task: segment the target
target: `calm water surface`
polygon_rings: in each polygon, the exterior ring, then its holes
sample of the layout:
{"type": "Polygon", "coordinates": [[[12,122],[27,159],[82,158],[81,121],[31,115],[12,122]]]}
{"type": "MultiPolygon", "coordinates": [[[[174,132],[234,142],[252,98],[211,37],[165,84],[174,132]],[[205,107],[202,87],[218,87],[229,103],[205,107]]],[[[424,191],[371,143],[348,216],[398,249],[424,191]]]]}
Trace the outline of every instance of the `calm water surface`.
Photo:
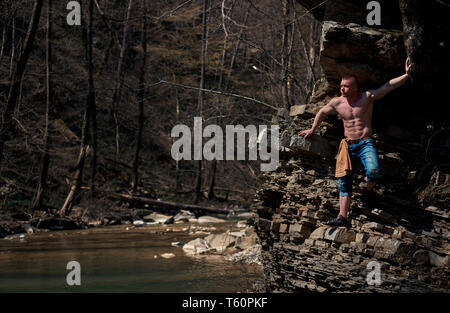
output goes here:
{"type": "MultiPolygon", "coordinates": [[[[168,228],[154,225],[136,228],[125,225],[118,225],[95,229],[41,233],[29,236],[22,242],[0,239],[0,292],[243,292],[251,290],[254,282],[262,279],[262,269],[259,265],[236,264],[217,258],[194,258],[186,256],[181,248],[172,247],[171,243],[177,241],[189,242],[199,236],[188,235],[188,231],[160,232],[168,228]],[[70,270],[65,269],[69,261],[78,261],[81,266],[81,286],[67,286],[66,277],[70,270]],[[177,257],[170,259],[164,259],[159,256],[164,253],[174,253],[177,257]]],[[[231,224],[214,225],[218,229],[213,233],[220,233],[230,228],[231,224]]],[[[179,230],[190,225],[170,225],[171,229],[179,230]]]]}

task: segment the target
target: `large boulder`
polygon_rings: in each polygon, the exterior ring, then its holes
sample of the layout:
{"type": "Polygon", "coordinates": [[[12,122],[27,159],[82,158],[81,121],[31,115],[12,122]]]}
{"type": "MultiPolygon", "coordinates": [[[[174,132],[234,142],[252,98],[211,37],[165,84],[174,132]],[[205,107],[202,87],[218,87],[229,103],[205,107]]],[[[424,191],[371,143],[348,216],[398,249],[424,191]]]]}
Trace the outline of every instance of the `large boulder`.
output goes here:
{"type": "Polygon", "coordinates": [[[334,21],[325,21],[322,28],[321,51],[320,62],[324,71],[325,76],[331,86],[335,86],[337,92],[341,77],[346,74],[353,74],[357,76],[359,81],[363,87],[370,88],[379,87],[392,77],[394,73],[400,73],[404,67],[404,62],[406,58],[406,54],[403,42],[403,36],[402,32],[394,30],[376,29],[355,24],[341,24],[334,21]]]}
{"type": "Polygon", "coordinates": [[[211,248],[203,238],[198,238],[189,242],[183,246],[183,250],[186,254],[191,255],[193,255],[205,253],[211,250],[211,248]]]}
{"type": "Polygon", "coordinates": [[[281,137],[281,148],[284,149],[288,148],[290,151],[298,153],[304,153],[312,155],[316,155],[331,158],[333,158],[335,154],[335,150],[326,139],[320,136],[314,134],[310,137],[306,139],[302,136],[298,136],[297,134],[292,135],[288,132],[284,132],[281,137]]]}
{"type": "Polygon", "coordinates": [[[228,233],[223,233],[221,234],[213,234],[208,236],[204,239],[207,245],[218,252],[222,252],[226,249],[233,246],[236,240],[236,237],[232,236],[228,233]]]}

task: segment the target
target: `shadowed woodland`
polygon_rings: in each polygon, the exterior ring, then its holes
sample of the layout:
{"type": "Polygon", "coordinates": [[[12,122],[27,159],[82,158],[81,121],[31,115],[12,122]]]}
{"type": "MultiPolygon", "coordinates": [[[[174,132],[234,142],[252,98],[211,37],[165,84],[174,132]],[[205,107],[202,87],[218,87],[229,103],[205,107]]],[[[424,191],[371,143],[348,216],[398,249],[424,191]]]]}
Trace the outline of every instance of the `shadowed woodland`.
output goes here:
{"type": "Polygon", "coordinates": [[[190,203],[226,201],[231,205],[248,205],[258,185],[260,174],[258,161],[175,161],[171,156],[171,146],[175,139],[170,136],[172,127],[178,123],[192,127],[194,115],[203,117],[203,125],[270,125],[277,110],[306,100],[320,74],[318,59],[320,24],[311,17],[308,11],[292,1],[146,1],[142,0],[114,1],[93,0],[81,2],[82,14],[81,25],[68,26],[66,1],[57,0],[17,1],[1,1],[1,17],[0,96],[3,114],[0,145],[1,155],[1,205],[4,212],[32,214],[36,209],[69,216],[73,207],[80,205],[88,211],[117,205],[108,195],[116,192],[190,203]]]}

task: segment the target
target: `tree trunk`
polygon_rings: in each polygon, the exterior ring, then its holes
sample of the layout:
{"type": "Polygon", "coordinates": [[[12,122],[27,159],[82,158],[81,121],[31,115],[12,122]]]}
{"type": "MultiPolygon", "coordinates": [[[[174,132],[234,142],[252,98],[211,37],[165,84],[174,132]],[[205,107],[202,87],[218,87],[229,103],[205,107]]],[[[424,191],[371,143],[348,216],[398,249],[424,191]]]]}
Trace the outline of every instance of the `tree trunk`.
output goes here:
{"type": "MultiPolygon", "coordinates": [[[[75,202],[78,201],[79,192],[81,188],[83,177],[84,164],[86,157],[90,150],[90,146],[88,144],[89,131],[92,139],[92,125],[94,124],[94,120],[92,116],[95,110],[95,92],[93,82],[92,46],[92,33],[93,11],[93,0],[89,0],[88,13],[88,23],[86,33],[86,42],[85,46],[86,52],[86,63],[88,74],[88,94],[86,99],[82,130],[82,135],[79,155],[74,176],[72,182],[70,191],[62,207],[59,212],[59,215],[64,216],[69,215],[75,202]]],[[[93,187],[93,181],[91,178],[91,187],[93,187]]],[[[92,195],[92,188],[90,192],[92,195]]]]}
{"type": "Polygon", "coordinates": [[[36,195],[32,205],[33,210],[41,209],[42,201],[47,189],[47,180],[50,158],[49,154],[50,140],[48,133],[49,131],[49,113],[51,105],[52,89],[51,72],[52,74],[52,49],[51,45],[52,39],[52,0],[47,0],[47,21],[46,44],[46,108],[45,119],[44,142],[44,150],[42,153],[39,182],[36,192],[36,195]]]}
{"type": "Polygon", "coordinates": [[[10,68],[10,77],[12,74],[15,56],[16,46],[16,21],[15,16],[13,16],[12,21],[12,42],[11,49],[10,68]]]}
{"type": "Polygon", "coordinates": [[[216,197],[214,192],[216,173],[217,165],[217,161],[215,158],[212,162],[212,168],[211,181],[208,193],[208,199],[213,199],[216,197]]]}
{"type": "Polygon", "coordinates": [[[142,62],[142,66],[139,80],[138,95],[137,94],[138,102],[138,112],[139,110],[138,123],[137,138],[135,154],[133,164],[133,173],[132,192],[136,193],[139,180],[138,171],[139,155],[142,143],[142,137],[144,121],[144,114],[145,84],[146,64],[147,48],[146,29],[147,25],[146,18],[147,11],[146,0],[142,0],[143,12],[143,21],[141,37],[141,44],[143,51],[142,62]]]}
{"type": "MultiPolygon", "coordinates": [[[[222,17],[225,35],[223,43],[223,47],[221,59],[221,66],[220,70],[217,90],[220,91],[222,90],[223,75],[225,66],[227,51],[228,38],[228,34],[226,30],[225,17],[222,17]]],[[[217,165],[217,161],[215,158],[212,163],[211,179],[208,194],[208,199],[213,199],[216,197],[214,192],[216,176],[217,165]]],[[[231,19],[232,16],[232,11],[235,5],[236,0],[234,0],[231,6],[230,12],[229,14],[231,19]]],[[[221,118],[216,118],[216,124],[219,125],[221,124],[221,118]]],[[[225,14],[224,8],[225,0],[223,0],[222,5],[222,10],[223,10],[222,14],[225,14]]]]}
{"type": "Polygon", "coordinates": [[[290,19],[290,6],[291,8],[290,0],[283,0],[283,7],[284,23],[282,45],[282,58],[281,62],[282,66],[281,71],[281,81],[282,85],[281,88],[283,107],[289,109],[291,105],[290,96],[290,90],[291,80],[289,77],[291,76],[290,72],[291,66],[291,56],[294,37],[292,36],[293,32],[293,25],[294,25],[290,19]]]}
{"type": "Polygon", "coordinates": [[[112,100],[112,115],[114,120],[115,126],[115,137],[116,147],[115,156],[116,164],[119,160],[119,141],[120,137],[119,132],[118,109],[120,102],[121,96],[121,92],[123,81],[123,76],[122,72],[128,43],[128,39],[130,30],[130,20],[133,2],[133,0],[128,0],[128,6],[122,41],[122,45],[119,57],[118,68],[117,66],[116,82],[117,84],[115,88],[112,100]]]}
{"type": "MultiPolygon", "coordinates": [[[[177,157],[176,164],[175,187],[175,191],[177,192],[181,190],[180,173],[180,162],[177,157]]],[[[180,109],[178,93],[178,88],[175,88],[176,109],[176,124],[179,124],[180,118],[180,109]]],[[[173,80],[175,81],[175,76],[173,80]]]]}
{"type": "Polygon", "coordinates": [[[31,19],[20,55],[10,78],[10,86],[6,108],[6,109],[3,115],[3,127],[0,131],[0,167],[3,160],[4,145],[9,136],[9,133],[12,128],[11,122],[13,114],[19,94],[20,84],[32,47],[39,22],[43,0],[36,0],[35,2],[31,19]]]}
{"type": "MultiPolygon", "coordinates": [[[[249,5],[247,9],[246,14],[243,25],[244,27],[241,28],[239,32],[237,41],[231,60],[230,65],[230,69],[228,73],[225,85],[223,91],[226,92],[228,91],[229,84],[231,77],[231,76],[235,63],[241,40],[243,32],[248,20],[251,5],[249,5]]],[[[228,97],[226,104],[228,104],[229,99],[228,97]]]]}
{"type": "Polygon", "coordinates": [[[302,31],[302,25],[300,20],[295,17],[297,28],[296,28],[300,38],[302,45],[304,56],[307,62],[307,66],[308,70],[306,76],[306,86],[307,92],[311,91],[317,79],[314,72],[316,51],[315,50],[314,39],[316,35],[316,30],[317,24],[314,20],[309,31],[309,42],[305,41],[302,31]],[[308,50],[308,45],[309,47],[309,53],[308,50]]]}
{"type": "MultiPolygon", "coordinates": [[[[202,91],[205,87],[205,80],[204,82],[206,59],[206,48],[207,40],[206,36],[207,28],[206,18],[207,4],[207,0],[203,0],[202,26],[202,39],[201,62],[201,70],[200,87],[198,99],[198,108],[197,112],[199,117],[202,117],[203,97],[203,91],[202,91]]],[[[201,195],[202,175],[202,160],[199,160],[197,166],[197,179],[195,193],[195,203],[198,203],[201,195]]]]}
{"type": "Polygon", "coordinates": [[[87,108],[88,112],[87,116],[89,125],[88,126],[89,131],[92,150],[91,151],[91,169],[90,192],[91,197],[95,192],[95,182],[97,167],[97,132],[96,109],[96,97],[94,81],[93,76],[93,50],[92,46],[93,44],[93,20],[94,0],[89,0],[89,15],[88,19],[87,40],[87,57],[88,79],[88,87],[87,108]]]}
{"type": "MultiPolygon", "coordinates": [[[[59,216],[65,216],[69,215],[72,209],[74,203],[77,198],[82,182],[83,171],[84,163],[86,156],[89,151],[89,145],[84,146],[82,144],[77,162],[75,174],[73,178],[71,188],[69,193],[62,207],[59,212],[59,216]]],[[[87,120],[83,121],[87,124],[87,120]]],[[[87,118],[85,115],[85,119],[87,118]]]]}
{"type": "Polygon", "coordinates": [[[107,49],[104,55],[103,61],[99,68],[98,72],[98,76],[101,76],[105,67],[107,66],[112,48],[113,48],[114,43],[115,41],[120,48],[120,44],[118,38],[117,33],[113,31],[107,20],[106,15],[108,5],[108,1],[107,0],[104,4],[105,7],[104,10],[101,9],[99,4],[98,4],[97,0],[94,0],[94,3],[99,13],[100,14],[105,25],[108,29],[109,33],[109,44],[107,49]]]}
{"type": "Polygon", "coordinates": [[[2,44],[0,52],[0,64],[2,60],[4,55],[4,49],[6,38],[6,33],[7,27],[6,25],[3,29],[2,34],[2,44]]]}
{"type": "Polygon", "coordinates": [[[206,212],[216,214],[224,214],[226,215],[230,213],[230,210],[224,209],[223,208],[205,207],[189,204],[170,202],[158,200],[154,200],[146,198],[133,196],[127,194],[107,193],[106,195],[112,198],[117,199],[131,203],[146,204],[156,208],[161,208],[173,210],[186,210],[190,211],[194,213],[198,213],[198,215],[202,215],[206,212]]]}

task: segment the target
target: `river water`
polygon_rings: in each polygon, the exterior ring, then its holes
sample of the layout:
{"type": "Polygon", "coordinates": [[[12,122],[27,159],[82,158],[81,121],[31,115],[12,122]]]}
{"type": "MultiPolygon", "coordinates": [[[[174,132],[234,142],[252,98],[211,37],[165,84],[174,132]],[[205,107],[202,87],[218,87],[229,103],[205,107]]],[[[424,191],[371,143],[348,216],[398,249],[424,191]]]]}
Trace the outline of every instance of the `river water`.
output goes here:
{"type": "MultiPolygon", "coordinates": [[[[0,239],[0,292],[177,292],[205,292],[209,293],[222,292],[230,293],[251,291],[254,282],[262,279],[262,267],[255,264],[236,264],[219,257],[195,258],[186,256],[181,248],[171,246],[172,242],[181,241],[185,243],[198,237],[190,235],[181,229],[190,226],[186,224],[166,226],[152,225],[141,227],[122,225],[94,228],[86,230],[60,231],[32,234],[23,241],[13,241],[0,239]],[[69,261],[79,261],[81,282],[81,286],[68,286],[66,278],[73,268],[65,269],[69,261]],[[161,258],[162,253],[173,253],[176,257],[169,259],[161,258]],[[166,232],[168,227],[173,232],[166,232]]],[[[213,225],[218,229],[212,233],[224,232],[231,227],[231,222],[213,225]]]]}

